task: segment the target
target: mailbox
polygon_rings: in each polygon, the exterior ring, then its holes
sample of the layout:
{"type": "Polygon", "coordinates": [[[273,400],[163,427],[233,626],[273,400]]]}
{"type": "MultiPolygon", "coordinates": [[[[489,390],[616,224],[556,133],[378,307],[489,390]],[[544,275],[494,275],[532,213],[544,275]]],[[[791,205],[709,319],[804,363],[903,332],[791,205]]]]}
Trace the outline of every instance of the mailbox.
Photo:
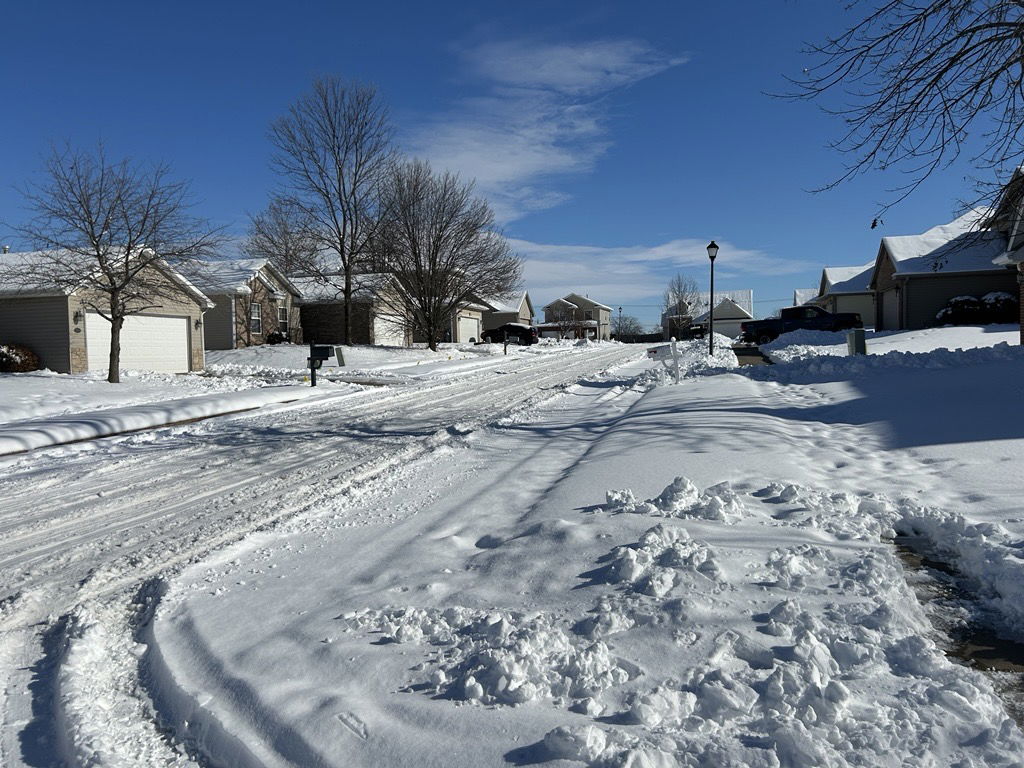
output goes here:
{"type": "Polygon", "coordinates": [[[673,359],[672,350],[670,344],[647,349],[647,357],[654,360],[661,361],[673,359]]]}
{"type": "Polygon", "coordinates": [[[310,378],[311,386],[316,386],[316,370],[323,366],[323,361],[329,359],[334,353],[334,347],[329,345],[319,345],[311,343],[309,348],[310,352],[309,356],[307,360],[310,370],[310,378]]]}

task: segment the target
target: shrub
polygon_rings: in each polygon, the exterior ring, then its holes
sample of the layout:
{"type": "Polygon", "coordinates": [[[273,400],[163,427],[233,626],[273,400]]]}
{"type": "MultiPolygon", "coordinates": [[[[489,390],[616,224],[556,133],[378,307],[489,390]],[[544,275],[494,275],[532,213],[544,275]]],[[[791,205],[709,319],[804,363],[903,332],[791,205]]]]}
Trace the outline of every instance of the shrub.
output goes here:
{"type": "Polygon", "coordinates": [[[1018,298],[1007,292],[996,291],[984,295],[981,300],[984,306],[984,313],[986,317],[986,322],[995,323],[1013,323],[1019,318],[1018,312],[1019,306],[1018,298]]]}
{"type": "Polygon", "coordinates": [[[984,306],[981,300],[972,296],[957,296],[949,300],[946,307],[939,311],[936,316],[936,320],[939,325],[959,325],[978,324],[986,322],[984,318],[984,306]]]}
{"type": "Polygon", "coordinates": [[[25,346],[17,344],[0,344],[0,372],[8,373],[13,372],[25,372],[38,370],[40,366],[38,357],[34,351],[25,346]]]}
{"type": "Polygon", "coordinates": [[[265,338],[265,343],[273,345],[287,342],[286,336],[279,331],[271,331],[265,338]]]}

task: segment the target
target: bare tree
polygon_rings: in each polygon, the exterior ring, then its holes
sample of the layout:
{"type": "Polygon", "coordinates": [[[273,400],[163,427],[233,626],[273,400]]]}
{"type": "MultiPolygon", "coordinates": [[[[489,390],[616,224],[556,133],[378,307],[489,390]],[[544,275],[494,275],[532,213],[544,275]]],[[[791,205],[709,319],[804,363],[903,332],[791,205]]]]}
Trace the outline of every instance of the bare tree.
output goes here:
{"type": "Polygon", "coordinates": [[[520,280],[521,260],[511,251],[505,238],[494,229],[494,214],[486,201],[473,195],[473,184],[464,182],[451,173],[434,173],[428,163],[415,160],[396,164],[392,169],[383,187],[383,208],[387,214],[374,242],[378,269],[395,275],[398,288],[397,299],[410,310],[415,328],[423,333],[430,348],[436,349],[458,308],[482,296],[499,295],[513,290],[520,280]]]}
{"type": "Polygon", "coordinates": [[[319,252],[312,231],[311,223],[300,208],[281,198],[273,198],[265,211],[250,217],[248,236],[243,247],[246,254],[254,258],[267,258],[285,275],[317,272],[319,252]]]}
{"type": "Polygon", "coordinates": [[[222,231],[191,215],[189,183],[171,180],[167,164],[144,165],[128,160],[110,161],[101,145],[92,153],[69,148],[53,150],[46,164],[46,180],[25,190],[26,199],[35,216],[15,230],[40,253],[18,265],[16,272],[1,276],[8,283],[27,285],[48,284],[79,293],[85,306],[112,324],[108,382],[119,383],[121,330],[127,317],[157,306],[165,299],[180,297],[180,288],[169,274],[168,267],[210,255],[223,241],[222,231]]]}
{"type": "Polygon", "coordinates": [[[583,329],[581,316],[578,316],[578,309],[566,304],[558,304],[554,309],[549,312],[550,322],[556,325],[559,335],[559,339],[572,338],[578,338],[582,336],[583,329]]]}
{"type": "Polygon", "coordinates": [[[351,342],[353,275],[360,272],[369,256],[368,246],[380,221],[378,187],[393,158],[391,143],[392,133],[387,110],[381,103],[374,88],[329,77],[315,80],[310,91],[293,104],[288,113],[271,125],[270,138],[275,150],[271,163],[283,183],[282,199],[307,223],[317,255],[306,271],[325,284],[338,288],[344,304],[343,342],[351,342]]]}
{"type": "MultiPolygon", "coordinates": [[[[845,107],[827,110],[842,117],[848,129],[833,145],[853,158],[842,175],[824,188],[830,188],[866,169],[901,169],[910,179],[892,190],[895,198],[880,208],[871,226],[891,206],[906,198],[936,169],[950,165],[968,146],[968,134],[979,139],[967,149],[973,165],[1004,177],[1008,167],[1018,167],[1024,155],[1021,133],[1024,125],[1024,3],[1016,0],[883,0],[855,0],[866,8],[863,18],[840,35],[810,49],[815,62],[803,79],[793,81],[799,89],[795,96],[816,99],[839,89],[850,99],[845,107]]],[[[989,184],[982,196],[991,199],[996,186],[989,184]]]]}
{"type": "Polygon", "coordinates": [[[612,330],[616,339],[620,340],[624,337],[638,336],[644,333],[643,326],[635,316],[618,314],[612,317],[612,330]]]}
{"type": "Polygon", "coordinates": [[[704,311],[703,306],[706,302],[694,279],[682,273],[676,273],[670,280],[663,296],[663,310],[691,316],[704,311]]]}

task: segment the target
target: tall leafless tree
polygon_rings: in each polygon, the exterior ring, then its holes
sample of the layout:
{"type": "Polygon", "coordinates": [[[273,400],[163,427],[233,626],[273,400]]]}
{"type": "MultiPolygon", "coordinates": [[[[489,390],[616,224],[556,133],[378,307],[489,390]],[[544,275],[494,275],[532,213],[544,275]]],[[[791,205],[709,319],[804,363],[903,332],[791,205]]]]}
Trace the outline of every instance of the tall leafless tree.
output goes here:
{"type": "MultiPolygon", "coordinates": [[[[843,33],[811,48],[813,63],[802,79],[795,79],[798,97],[819,99],[831,91],[844,91],[849,103],[837,109],[828,109],[842,118],[848,129],[833,145],[851,156],[844,173],[825,188],[830,188],[866,169],[900,169],[908,176],[892,190],[894,198],[877,211],[872,227],[886,210],[908,196],[933,172],[955,161],[966,149],[973,165],[1003,178],[1024,159],[1024,3],[1017,0],[855,0],[852,6],[864,8],[862,17],[843,33]]],[[[974,203],[993,198],[998,186],[986,182],[974,203]]]]}
{"type": "Polygon", "coordinates": [[[382,208],[386,213],[378,234],[374,240],[377,268],[396,276],[398,300],[410,309],[415,328],[424,335],[430,348],[435,350],[459,308],[481,297],[504,294],[516,288],[521,274],[521,260],[511,250],[505,237],[495,230],[494,214],[487,202],[475,196],[472,183],[465,183],[452,173],[434,173],[428,163],[414,160],[394,165],[382,188],[382,208]]]}
{"type": "Polygon", "coordinates": [[[181,287],[171,278],[167,268],[211,255],[223,241],[222,230],[191,214],[192,207],[189,183],[172,180],[168,165],[138,163],[128,159],[110,161],[101,145],[94,152],[72,148],[54,149],[46,163],[44,181],[27,187],[24,194],[34,217],[14,230],[39,252],[0,278],[13,285],[52,285],[80,295],[86,308],[96,312],[111,324],[108,382],[119,383],[121,332],[126,318],[157,306],[166,298],[179,299],[181,287]]]}
{"type": "Polygon", "coordinates": [[[633,337],[638,336],[644,333],[643,327],[639,320],[635,316],[618,314],[612,316],[612,332],[617,340],[623,340],[624,337],[633,337]]]}
{"type": "Polygon", "coordinates": [[[284,185],[280,196],[308,225],[317,254],[307,271],[322,282],[339,290],[344,304],[343,342],[351,342],[353,278],[362,268],[369,255],[368,246],[380,221],[378,185],[393,161],[392,136],[388,113],[373,87],[343,81],[335,76],[315,79],[310,91],[293,104],[288,113],[271,125],[270,138],[275,150],[271,163],[284,185]]]}
{"type": "Polygon", "coordinates": [[[663,311],[693,316],[704,311],[703,306],[706,302],[695,280],[689,276],[679,272],[672,276],[663,295],[663,311]]]}
{"type": "Polygon", "coordinates": [[[310,222],[304,215],[302,210],[285,199],[273,198],[264,211],[250,217],[248,235],[243,248],[246,254],[254,258],[267,258],[285,275],[314,273],[318,268],[320,251],[317,247],[310,222]]]}

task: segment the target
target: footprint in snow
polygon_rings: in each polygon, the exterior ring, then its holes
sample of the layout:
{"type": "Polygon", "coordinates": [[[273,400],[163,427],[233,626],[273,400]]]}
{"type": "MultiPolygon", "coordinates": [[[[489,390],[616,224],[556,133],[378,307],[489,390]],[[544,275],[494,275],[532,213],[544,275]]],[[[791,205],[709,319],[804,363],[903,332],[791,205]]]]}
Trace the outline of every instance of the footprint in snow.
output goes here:
{"type": "Polygon", "coordinates": [[[363,740],[367,739],[369,732],[367,725],[356,715],[351,712],[341,712],[336,715],[337,719],[359,738],[363,740]]]}

